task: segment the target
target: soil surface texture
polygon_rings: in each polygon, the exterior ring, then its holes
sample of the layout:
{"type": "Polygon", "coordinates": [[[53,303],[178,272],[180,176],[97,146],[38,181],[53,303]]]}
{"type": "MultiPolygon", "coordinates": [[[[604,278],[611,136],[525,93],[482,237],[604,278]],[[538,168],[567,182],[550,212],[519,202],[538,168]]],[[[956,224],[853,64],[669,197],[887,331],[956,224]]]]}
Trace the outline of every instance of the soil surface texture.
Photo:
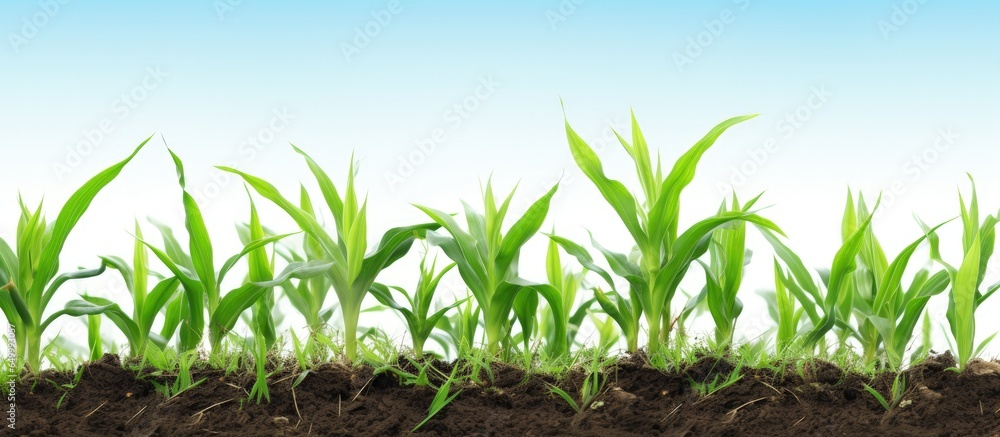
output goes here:
{"type": "MultiPolygon", "coordinates": [[[[982,361],[973,363],[963,375],[947,369],[955,364],[949,353],[934,357],[906,372],[905,391],[897,406],[888,411],[864,387],[870,385],[891,401],[892,374],[875,378],[846,374],[831,363],[813,361],[781,370],[744,369],[737,383],[703,397],[692,384],[724,380],[735,369],[729,362],[705,358],[677,372],[664,373],[645,364],[641,356],[627,356],[605,374],[606,383],[599,397],[579,414],[550,390],[554,384],[577,397],[586,374],[576,372],[560,380],[501,365],[494,366],[492,383],[463,385],[459,396],[413,435],[470,436],[752,436],[756,435],[891,436],[1000,436],[1000,363],[982,361]]],[[[24,435],[177,436],[191,435],[282,436],[406,436],[426,415],[436,390],[400,386],[397,377],[389,373],[374,375],[370,367],[353,368],[331,364],[311,372],[293,389],[298,373],[275,374],[270,390],[271,402],[259,405],[246,399],[254,380],[252,375],[226,376],[221,372],[195,372],[194,381],[205,379],[201,384],[166,400],[150,381],[170,382],[169,377],[150,377],[126,369],[111,355],[84,367],[76,387],[67,391],[63,385],[73,383],[75,374],[50,372],[17,384],[16,433],[24,435]]],[[[450,374],[450,364],[438,363],[438,370],[450,374]]]]}

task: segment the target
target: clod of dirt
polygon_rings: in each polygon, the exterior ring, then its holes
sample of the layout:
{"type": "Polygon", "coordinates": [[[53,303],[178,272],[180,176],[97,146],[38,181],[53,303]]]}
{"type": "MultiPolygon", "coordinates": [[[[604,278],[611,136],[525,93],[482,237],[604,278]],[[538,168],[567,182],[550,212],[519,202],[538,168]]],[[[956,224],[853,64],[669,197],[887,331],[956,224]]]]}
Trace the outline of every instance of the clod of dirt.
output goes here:
{"type": "Polygon", "coordinates": [[[941,394],[922,385],[917,388],[917,396],[923,400],[932,401],[936,401],[942,398],[941,394]]]}
{"type": "Polygon", "coordinates": [[[609,392],[608,397],[614,402],[618,404],[629,406],[633,405],[639,401],[638,397],[635,395],[625,391],[618,387],[613,387],[609,392]]]}
{"type": "Polygon", "coordinates": [[[993,361],[973,360],[967,367],[967,371],[977,376],[990,375],[1000,375],[1000,363],[993,361]]]}

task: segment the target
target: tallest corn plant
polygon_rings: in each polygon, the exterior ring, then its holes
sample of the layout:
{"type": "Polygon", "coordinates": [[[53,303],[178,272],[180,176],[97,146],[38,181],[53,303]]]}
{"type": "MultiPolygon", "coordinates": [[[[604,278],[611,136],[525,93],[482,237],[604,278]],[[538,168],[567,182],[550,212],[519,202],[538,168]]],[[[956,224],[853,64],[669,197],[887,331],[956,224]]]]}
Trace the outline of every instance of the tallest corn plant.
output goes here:
{"type": "Polygon", "coordinates": [[[77,316],[102,314],[108,307],[90,304],[84,301],[73,301],[63,309],[45,317],[46,308],[60,287],[70,280],[97,276],[107,268],[105,264],[94,270],[80,270],[59,275],[59,258],[65,243],[71,232],[100,191],[117,177],[125,167],[152,137],[141,143],[127,158],[103,171],[88,181],[69,198],[53,223],[47,224],[41,210],[41,204],[33,213],[21,202],[21,215],[17,228],[17,238],[14,249],[0,238],[0,291],[0,308],[15,331],[19,367],[26,363],[32,372],[39,372],[42,356],[42,334],[53,321],[62,315],[77,316]]]}
{"type": "Polygon", "coordinates": [[[336,222],[336,232],[332,234],[327,232],[311,212],[304,210],[287,199],[272,185],[262,179],[231,168],[223,167],[219,169],[239,175],[251,188],[286,212],[306,234],[314,239],[333,263],[326,273],[339,300],[345,327],[345,350],[348,361],[353,362],[357,359],[357,330],[363,301],[380,272],[404,256],[417,238],[423,238],[428,230],[434,230],[440,226],[435,223],[430,223],[394,228],[387,231],[372,252],[368,253],[367,201],[359,202],[355,187],[355,167],[352,159],[345,191],[341,194],[325,171],[308,155],[293,145],[294,150],[303,157],[318,183],[322,194],[336,222]]]}
{"type": "MultiPolygon", "coordinates": [[[[741,122],[751,119],[754,115],[731,118],[716,126],[677,160],[669,173],[664,176],[658,158],[655,168],[646,141],[633,114],[631,118],[632,142],[618,135],[618,139],[633,161],[642,196],[635,196],[622,183],[607,176],[598,155],[573,129],[567,119],[565,126],[571,152],[578,166],[593,183],[617,214],[633,239],[638,257],[631,257],[599,247],[615,273],[630,283],[630,294],[636,302],[631,302],[630,307],[645,316],[649,329],[648,352],[653,356],[666,338],[673,322],[671,303],[681,281],[693,261],[708,251],[712,233],[718,228],[735,221],[753,222],[759,226],[781,232],[773,223],[747,210],[728,211],[698,222],[683,232],[679,232],[680,198],[683,189],[693,180],[697,164],[703,155],[727,129],[741,122]]],[[[599,296],[599,302],[609,314],[621,311],[599,296]]],[[[606,272],[593,269],[593,262],[584,262],[585,266],[609,280],[606,272]]],[[[638,323],[638,317],[629,317],[632,323],[638,323]]]]}

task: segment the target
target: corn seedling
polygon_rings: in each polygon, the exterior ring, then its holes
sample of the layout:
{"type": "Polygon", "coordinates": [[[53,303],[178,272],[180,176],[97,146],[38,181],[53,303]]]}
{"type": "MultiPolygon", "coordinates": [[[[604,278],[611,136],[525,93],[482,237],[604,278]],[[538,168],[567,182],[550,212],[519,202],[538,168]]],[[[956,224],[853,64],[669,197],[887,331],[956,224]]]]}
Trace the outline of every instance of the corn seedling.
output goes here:
{"type": "Polygon", "coordinates": [[[410,431],[414,433],[428,422],[456,398],[461,394],[462,390],[458,390],[452,394],[451,389],[452,384],[456,380],[455,376],[459,366],[455,366],[451,374],[448,378],[438,389],[430,405],[427,416],[410,431]]]}
{"type": "Polygon", "coordinates": [[[129,316],[110,300],[96,297],[83,296],[83,299],[93,304],[107,306],[108,310],[104,313],[128,339],[130,353],[133,357],[142,356],[151,340],[160,349],[166,348],[169,339],[152,331],[153,323],[169,302],[174,299],[180,283],[175,277],[166,278],[158,282],[150,292],[148,288],[149,272],[147,247],[142,242],[142,231],[137,221],[135,225],[135,242],[133,252],[133,261],[131,266],[121,258],[113,256],[102,257],[106,265],[118,271],[122,277],[126,287],[133,299],[133,314],[129,316]]]}
{"type": "MultiPolygon", "coordinates": [[[[649,331],[648,352],[653,357],[664,342],[674,321],[671,311],[671,303],[679,285],[692,262],[708,250],[709,235],[718,228],[736,221],[749,221],[774,232],[781,233],[777,226],[752,212],[744,210],[725,213],[700,221],[682,233],[678,233],[681,191],[693,180],[697,164],[701,157],[728,128],[754,117],[754,115],[731,118],[716,126],[690,149],[678,159],[671,171],[664,178],[659,161],[654,169],[646,141],[633,114],[632,119],[632,143],[619,136],[619,140],[634,162],[643,197],[638,199],[621,183],[606,176],[601,162],[595,151],[565,122],[570,149],[579,167],[594,184],[622,221],[632,238],[639,256],[634,261],[624,254],[615,253],[596,246],[604,255],[614,272],[630,282],[631,303],[623,306],[624,297],[617,296],[618,305],[608,305],[610,299],[600,299],[601,292],[594,295],[607,313],[618,313],[622,321],[635,325],[639,320],[626,320],[622,310],[630,305],[634,315],[640,313],[645,315],[649,331]]],[[[610,278],[604,270],[595,271],[611,284],[610,278]]],[[[573,254],[580,260],[583,255],[578,252],[573,254]]]]}
{"type": "MultiPolygon", "coordinates": [[[[815,349],[816,345],[825,340],[826,334],[836,327],[840,330],[842,339],[855,334],[854,329],[848,323],[853,308],[854,296],[854,273],[857,267],[857,258],[863,246],[867,230],[874,216],[870,214],[854,226],[853,231],[847,234],[842,245],[835,255],[832,266],[828,275],[820,275],[826,289],[825,295],[821,290],[821,286],[815,280],[800,258],[785,245],[771,230],[758,226],[758,228],[774,249],[777,256],[787,266],[788,272],[783,268],[777,268],[775,273],[785,289],[793,295],[810,321],[812,326],[803,339],[803,346],[808,349],[815,349]]],[[[778,313],[786,317],[793,312],[788,310],[790,305],[783,305],[787,309],[778,313]]]]}
{"type": "Polygon", "coordinates": [[[432,335],[436,342],[442,346],[447,355],[451,348],[455,347],[455,357],[463,357],[469,354],[475,345],[481,318],[481,308],[477,306],[473,296],[469,292],[463,302],[452,315],[439,319],[437,326],[439,330],[445,333],[447,337],[432,335]]]}
{"type": "MultiPolygon", "coordinates": [[[[554,240],[549,239],[546,257],[546,273],[548,281],[559,293],[562,297],[562,307],[566,314],[561,315],[565,318],[567,341],[569,347],[575,346],[577,334],[592,305],[596,302],[596,298],[590,298],[574,308],[576,304],[578,291],[583,285],[585,271],[576,272],[562,264],[559,246],[554,240]]],[[[542,309],[539,321],[539,336],[548,347],[548,355],[555,355],[558,351],[553,350],[555,344],[559,344],[554,338],[557,323],[563,323],[556,319],[551,310],[542,309]]]]}
{"type": "Polygon", "coordinates": [[[609,316],[602,318],[593,313],[590,313],[590,319],[598,335],[598,343],[599,347],[608,350],[619,341],[620,334],[616,329],[615,320],[609,316]]]}
{"type": "MultiPolygon", "coordinates": [[[[328,307],[324,307],[329,292],[332,288],[332,284],[328,274],[297,281],[289,281],[282,285],[283,291],[294,308],[305,318],[310,334],[306,340],[306,351],[314,348],[315,334],[327,328],[333,315],[337,311],[336,303],[328,307]]],[[[323,260],[326,256],[323,248],[315,238],[308,234],[304,234],[300,250],[290,250],[286,255],[282,255],[288,262],[318,260],[323,260]]],[[[312,201],[304,186],[300,188],[300,209],[311,217],[318,220],[312,201]]]]}
{"type": "Polygon", "coordinates": [[[768,304],[768,312],[777,325],[775,336],[776,353],[780,357],[787,352],[797,337],[802,318],[803,308],[797,305],[796,298],[785,285],[782,267],[777,259],[774,259],[775,290],[760,292],[768,304]]]}
{"type": "MultiPolygon", "coordinates": [[[[705,270],[706,280],[704,295],[710,313],[716,325],[715,334],[716,343],[721,347],[727,347],[732,342],[737,320],[743,309],[743,303],[737,296],[742,281],[744,266],[750,262],[750,253],[746,248],[746,222],[737,221],[713,231],[709,248],[710,260],[709,264],[699,261],[705,270]]],[[[726,209],[725,203],[720,209],[719,214],[743,211],[735,195],[732,201],[731,209],[726,209]]],[[[746,207],[753,206],[749,203],[746,207]]]]}
{"type": "Polygon", "coordinates": [[[610,365],[610,360],[605,359],[606,349],[599,347],[593,349],[592,356],[589,362],[588,372],[579,390],[580,394],[580,401],[578,402],[572,395],[556,386],[550,384],[550,391],[566,401],[571,408],[578,414],[590,408],[597,408],[601,403],[594,403],[600,396],[604,394],[608,377],[602,374],[602,371],[610,365]]]}
{"type": "Polygon", "coordinates": [[[150,381],[154,387],[164,398],[169,399],[175,397],[181,393],[198,386],[206,380],[206,377],[193,382],[191,369],[198,355],[197,351],[190,351],[181,353],[177,357],[177,365],[178,371],[173,383],[169,384],[160,383],[156,381],[150,381]]]}
{"type": "MultiPolygon", "coordinates": [[[[230,257],[217,272],[214,266],[213,246],[199,206],[186,188],[184,168],[179,156],[170,151],[175,165],[180,186],[185,214],[185,225],[188,231],[190,255],[175,245],[176,241],[165,240],[167,249],[161,250],[147,243],[146,245],[180,282],[184,293],[180,311],[172,314],[168,311],[168,320],[164,323],[169,326],[177,326],[179,320],[180,331],[178,349],[185,352],[195,350],[202,341],[207,319],[212,351],[219,351],[223,337],[234,327],[243,311],[249,308],[270,289],[283,283],[290,278],[305,278],[317,276],[324,273],[331,263],[319,261],[289,263],[287,267],[274,279],[262,282],[250,282],[222,296],[220,292],[225,276],[242,258],[267,245],[278,241],[293,234],[286,234],[261,238],[246,245],[241,252],[230,257]]],[[[255,205],[251,203],[251,217],[257,216],[255,205]]]]}
{"type": "Polygon", "coordinates": [[[938,240],[933,230],[924,225],[925,232],[930,234],[932,259],[944,265],[951,277],[951,285],[947,318],[951,334],[954,338],[959,371],[964,370],[971,359],[975,357],[996,334],[991,335],[976,347],[975,340],[976,330],[975,313],[979,306],[1000,288],[1000,282],[991,286],[984,292],[980,290],[988,268],[988,263],[994,252],[996,235],[995,230],[998,220],[997,216],[987,215],[980,224],[978,198],[974,181],[972,181],[972,191],[969,206],[959,193],[961,219],[963,226],[963,260],[957,269],[942,260],[938,246],[938,240]]]}
{"type": "MultiPolygon", "coordinates": [[[[944,291],[949,283],[949,274],[944,270],[933,273],[927,269],[919,270],[905,289],[902,284],[903,273],[915,251],[926,240],[927,235],[940,227],[942,223],[920,237],[898,254],[890,263],[871,226],[866,227],[861,249],[858,254],[858,268],[853,274],[853,280],[845,285],[854,292],[853,307],[857,322],[857,337],[863,346],[863,357],[867,363],[872,364],[879,360],[878,352],[881,346],[890,369],[897,370],[901,368],[906,350],[913,336],[913,332],[930,298],[944,291]]],[[[842,235],[846,240],[871,216],[861,194],[856,209],[853,205],[853,197],[849,193],[843,221],[842,235]]]]}
{"type": "Polygon", "coordinates": [[[349,363],[357,359],[357,329],[363,301],[381,271],[405,255],[415,239],[422,238],[427,231],[435,229],[439,226],[431,223],[390,229],[386,232],[375,250],[366,256],[368,247],[367,232],[367,200],[359,204],[355,188],[355,168],[352,157],[345,193],[341,195],[325,171],[308,155],[296,147],[295,151],[304,157],[319,186],[336,222],[336,233],[330,236],[313,215],[289,201],[271,184],[259,178],[228,167],[218,168],[239,175],[260,195],[274,203],[288,214],[304,232],[315,240],[333,262],[326,273],[338,298],[345,327],[345,350],[349,363]]]}
{"type": "Polygon", "coordinates": [[[606,292],[600,287],[592,287],[594,298],[602,309],[618,326],[626,340],[626,347],[628,352],[638,352],[638,337],[640,329],[641,309],[638,291],[642,285],[642,279],[638,276],[632,274],[630,282],[629,299],[620,295],[610,274],[595,263],[594,259],[583,246],[562,237],[550,235],[550,239],[555,242],[578,261],[584,268],[597,274],[607,283],[611,290],[606,292]]]}
{"type": "Polygon", "coordinates": [[[428,207],[417,206],[446,230],[448,235],[430,231],[427,236],[429,242],[440,247],[457,266],[484,315],[488,350],[498,352],[502,342],[507,342],[511,335],[511,311],[521,325],[525,350],[534,327],[539,294],[546,300],[556,321],[554,350],[560,355],[566,351],[566,318],[562,297],[556,288],[548,284],[531,283],[518,277],[517,265],[521,247],[538,232],[547,214],[550,201],[559,185],[554,187],[530,206],[523,216],[516,221],[505,234],[501,230],[515,189],[498,207],[491,185],[488,181],[483,196],[485,215],[475,211],[470,205],[464,204],[468,230],[463,229],[451,215],[428,207]]]}
{"type": "Polygon", "coordinates": [[[689,378],[691,388],[703,399],[733,385],[742,379],[742,370],[744,362],[740,361],[730,373],[723,378],[722,375],[716,374],[709,380],[699,382],[689,378]]]}
{"type": "MultiPolygon", "coordinates": [[[[271,282],[272,286],[264,288],[263,294],[255,299],[251,296],[246,299],[253,301],[254,308],[251,323],[254,335],[250,345],[254,356],[256,379],[248,397],[255,399],[258,404],[264,400],[271,401],[267,381],[269,375],[266,370],[268,354],[276,341],[276,334],[274,321],[271,314],[271,309],[274,304],[273,285],[283,284],[288,281],[274,281],[273,272],[273,261],[269,260],[266,248],[261,246],[252,249],[248,255],[248,263],[249,267],[248,278],[249,282],[258,284],[271,282]]],[[[265,240],[265,233],[255,206],[251,198],[251,214],[250,218],[248,242],[265,240]]]]}
{"type": "Polygon", "coordinates": [[[867,384],[864,384],[864,387],[867,392],[872,395],[887,412],[892,410],[897,407],[901,406],[906,387],[905,376],[902,374],[897,374],[891,386],[891,398],[887,400],[885,397],[874,388],[867,384]]]}
{"type": "Polygon", "coordinates": [[[45,318],[45,311],[58,289],[68,281],[97,276],[105,271],[105,265],[93,270],[82,270],[58,275],[60,254],[71,232],[100,191],[117,177],[124,168],[149,141],[151,137],[145,140],[124,160],[106,169],[88,181],[69,198],[53,223],[47,224],[42,212],[42,204],[33,212],[21,202],[21,216],[18,223],[15,250],[0,238],[0,285],[0,306],[9,323],[14,326],[18,356],[18,368],[26,365],[30,371],[36,373],[41,370],[42,348],[42,336],[47,327],[58,318],[65,315],[75,317],[100,314],[109,308],[80,300],[74,300],[67,303],[66,307],[45,318]]]}
{"type": "Polygon", "coordinates": [[[431,314],[430,309],[437,288],[442,278],[456,264],[449,264],[439,272],[435,273],[436,258],[428,266],[426,255],[420,265],[420,275],[415,292],[411,295],[404,289],[400,287],[391,287],[376,283],[372,286],[371,293],[382,304],[397,311],[403,318],[407,325],[411,338],[414,355],[421,359],[424,355],[424,344],[431,334],[435,327],[448,311],[464,303],[464,299],[457,301],[431,314]],[[405,298],[409,308],[400,305],[392,296],[393,289],[405,298]]]}

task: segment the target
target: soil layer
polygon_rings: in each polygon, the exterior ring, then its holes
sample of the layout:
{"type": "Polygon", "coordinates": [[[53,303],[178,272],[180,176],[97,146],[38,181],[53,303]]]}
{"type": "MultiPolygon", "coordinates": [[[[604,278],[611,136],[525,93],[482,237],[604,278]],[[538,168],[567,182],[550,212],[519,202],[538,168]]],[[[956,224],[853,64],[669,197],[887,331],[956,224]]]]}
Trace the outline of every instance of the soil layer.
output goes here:
{"type": "MultiPolygon", "coordinates": [[[[455,400],[414,434],[452,436],[610,436],[614,435],[729,436],[771,435],[1000,436],[1000,363],[976,362],[963,375],[947,369],[955,364],[948,354],[930,360],[907,371],[906,390],[899,406],[887,412],[865,388],[867,383],[889,397],[892,375],[874,378],[845,374],[834,365],[818,361],[782,370],[744,369],[740,381],[709,396],[699,396],[691,382],[722,380],[734,369],[728,362],[705,358],[678,372],[665,373],[647,366],[640,357],[628,357],[607,373],[607,384],[599,399],[579,414],[568,403],[550,393],[553,383],[576,395],[584,374],[572,374],[560,381],[544,376],[526,376],[522,370],[501,366],[493,368],[493,384],[465,386],[455,400]]],[[[177,436],[190,435],[289,436],[405,435],[425,417],[435,392],[428,388],[402,387],[392,374],[373,375],[372,368],[329,365],[312,372],[292,390],[296,374],[277,375],[271,386],[271,402],[260,405],[246,400],[253,376],[228,377],[219,372],[201,372],[193,379],[205,382],[171,399],[164,399],[148,379],[122,367],[115,357],[107,356],[102,361],[87,365],[74,389],[67,391],[59,386],[73,382],[73,374],[51,372],[17,385],[16,433],[26,435],[177,436]]]]}

